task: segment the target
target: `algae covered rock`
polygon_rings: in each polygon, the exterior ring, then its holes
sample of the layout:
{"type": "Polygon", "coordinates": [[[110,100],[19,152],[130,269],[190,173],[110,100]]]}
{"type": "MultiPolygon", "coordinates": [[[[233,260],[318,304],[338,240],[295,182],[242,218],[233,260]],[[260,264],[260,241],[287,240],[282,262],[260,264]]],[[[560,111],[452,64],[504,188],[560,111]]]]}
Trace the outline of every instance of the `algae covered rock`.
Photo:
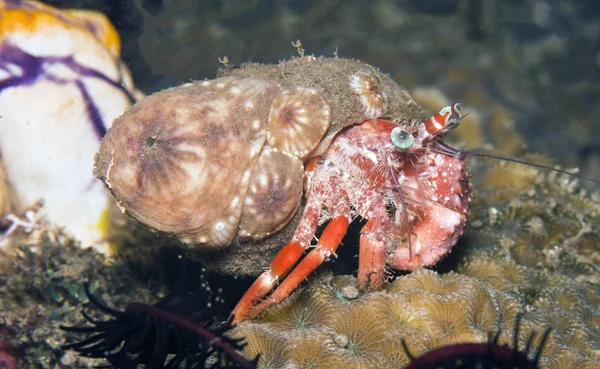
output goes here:
{"type": "MultiPolygon", "coordinates": [[[[109,266],[105,256],[92,248],[83,249],[71,238],[63,233],[48,229],[37,240],[32,237],[20,239],[15,247],[7,250],[0,250],[0,342],[15,348],[16,358],[23,368],[78,368],[97,367],[98,360],[78,357],[76,353],[63,351],[60,347],[67,342],[68,333],[60,329],[60,326],[82,325],[81,309],[90,303],[85,293],[85,283],[89,284],[90,290],[101,299],[117,306],[123,305],[131,299],[142,301],[153,301],[161,290],[156,281],[149,280],[129,265],[114,263],[109,266]]],[[[98,312],[91,309],[85,309],[87,313],[94,318],[99,318],[98,312]]]]}

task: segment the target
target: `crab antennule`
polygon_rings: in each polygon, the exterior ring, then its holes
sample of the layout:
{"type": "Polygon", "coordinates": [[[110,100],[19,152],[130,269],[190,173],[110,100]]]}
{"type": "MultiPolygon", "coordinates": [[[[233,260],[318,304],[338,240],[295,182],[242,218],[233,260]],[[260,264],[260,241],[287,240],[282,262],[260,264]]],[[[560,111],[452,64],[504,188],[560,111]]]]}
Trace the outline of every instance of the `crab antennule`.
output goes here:
{"type": "Polygon", "coordinates": [[[533,163],[517,159],[504,157],[472,151],[462,151],[458,153],[468,156],[474,156],[488,159],[492,159],[525,165],[540,169],[551,171],[566,175],[582,180],[591,182],[600,185],[600,180],[597,180],[583,176],[579,174],[570,172],[560,169],[540,164],[533,163]]]}
{"type": "Polygon", "coordinates": [[[467,157],[472,156],[503,161],[513,163],[524,165],[544,170],[555,172],[600,185],[600,181],[598,180],[586,177],[579,174],[556,168],[551,167],[546,165],[533,163],[518,159],[505,157],[491,154],[482,153],[475,151],[467,151],[469,150],[462,151],[455,149],[441,142],[438,142],[439,149],[434,151],[441,153],[440,154],[452,156],[461,157],[461,160],[465,160],[467,157]]]}
{"type": "MultiPolygon", "coordinates": [[[[466,150],[462,151],[453,148],[447,145],[442,142],[438,142],[439,152],[446,155],[461,156],[464,160],[469,156],[474,156],[489,159],[493,159],[530,166],[536,168],[555,172],[573,177],[600,185],[600,181],[593,179],[574,173],[544,165],[532,163],[522,160],[466,150]]],[[[455,103],[451,106],[444,107],[441,111],[423,122],[427,132],[431,135],[425,139],[430,139],[438,135],[456,127],[464,116],[461,110],[460,103],[455,103]]]]}

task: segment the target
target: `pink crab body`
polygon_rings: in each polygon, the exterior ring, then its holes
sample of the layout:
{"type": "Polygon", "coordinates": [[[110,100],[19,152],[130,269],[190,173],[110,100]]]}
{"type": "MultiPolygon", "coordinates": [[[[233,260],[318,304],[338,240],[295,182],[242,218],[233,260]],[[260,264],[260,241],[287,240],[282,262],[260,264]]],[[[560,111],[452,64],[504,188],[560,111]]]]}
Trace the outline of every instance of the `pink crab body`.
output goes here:
{"type": "Polygon", "coordinates": [[[466,224],[470,199],[470,185],[463,158],[436,148],[435,136],[452,128],[460,121],[460,113],[456,104],[449,115],[447,109],[406,132],[401,125],[384,120],[368,121],[340,132],[323,155],[312,160],[307,167],[305,190],[307,201],[303,216],[292,240],[273,261],[270,269],[259,277],[234,309],[234,322],[239,322],[283,300],[313,271],[337,249],[353,217],[357,215],[367,220],[361,231],[358,276],[359,287],[368,285],[375,290],[383,284],[385,265],[397,270],[410,270],[433,265],[451,250],[466,224]],[[309,247],[325,207],[331,220],[314,249],[292,270],[294,265],[309,247]],[[410,139],[408,148],[400,149],[391,138],[400,131],[402,140],[410,139]],[[258,301],[274,288],[277,280],[286,277],[270,296],[257,305],[258,301]]]}
{"type": "MultiPolygon", "coordinates": [[[[340,178],[349,203],[359,216],[369,220],[373,225],[361,233],[370,240],[367,245],[376,243],[378,249],[371,252],[361,249],[361,255],[373,255],[373,259],[384,260],[393,268],[399,270],[413,270],[420,267],[433,265],[443,256],[448,253],[460,234],[466,222],[469,196],[464,196],[468,186],[462,160],[455,157],[419,149],[416,153],[400,152],[389,142],[390,132],[395,125],[380,120],[374,125],[368,122],[343,132],[334,142],[323,159],[322,170],[340,178]],[[411,231],[411,243],[408,242],[407,229],[411,231]],[[407,220],[404,216],[402,208],[406,208],[407,220]]],[[[377,270],[369,270],[369,264],[361,264],[359,275],[371,274],[377,270]]],[[[375,265],[379,270],[384,266],[375,265]]]]}

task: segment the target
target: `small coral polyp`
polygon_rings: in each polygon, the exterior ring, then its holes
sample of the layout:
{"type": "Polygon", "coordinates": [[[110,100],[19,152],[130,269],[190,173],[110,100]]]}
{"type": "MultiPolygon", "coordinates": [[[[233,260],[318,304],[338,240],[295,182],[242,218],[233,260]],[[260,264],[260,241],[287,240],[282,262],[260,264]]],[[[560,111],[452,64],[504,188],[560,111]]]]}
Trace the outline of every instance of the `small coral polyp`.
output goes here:
{"type": "Polygon", "coordinates": [[[359,96],[364,107],[365,115],[374,119],[384,116],[387,110],[387,105],[388,103],[386,94],[380,90],[379,85],[372,75],[361,72],[358,72],[350,76],[350,83],[351,87],[357,94],[359,96]]]}
{"type": "Polygon", "coordinates": [[[142,100],[116,120],[106,136],[96,157],[94,173],[114,195],[121,209],[152,229],[168,233],[193,248],[212,249],[225,247],[239,239],[266,242],[288,224],[301,204],[303,193],[306,199],[300,219],[266,272],[260,275],[234,310],[235,322],[239,322],[284,299],[329,256],[334,254],[353,219],[358,215],[367,221],[361,232],[358,279],[359,287],[381,288],[386,265],[396,270],[410,270],[433,265],[451,250],[466,224],[470,199],[470,186],[462,157],[441,142],[441,135],[458,124],[462,118],[458,104],[445,109],[435,116],[425,120],[407,92],[372,66],[357,61],[334,58],[301,58],[274,65],[247,64],[227,71],[222,78],[191,83],[156,93],[142,100]],[[310,248],[319,223],[328,222],[316,246],[302,260],[302,255],[310,248]]]}
{"type": "Polygon", "coordinates": [[[271,106],[268,120],[269,124],[267,141],[271,147],[288,153],[302,159],[306,158],[315,148],[329,127],[330,117],[330,107],[320,91],[313,89],[298,88],[293,90],[288,90],[276,97],[271,106]]]}

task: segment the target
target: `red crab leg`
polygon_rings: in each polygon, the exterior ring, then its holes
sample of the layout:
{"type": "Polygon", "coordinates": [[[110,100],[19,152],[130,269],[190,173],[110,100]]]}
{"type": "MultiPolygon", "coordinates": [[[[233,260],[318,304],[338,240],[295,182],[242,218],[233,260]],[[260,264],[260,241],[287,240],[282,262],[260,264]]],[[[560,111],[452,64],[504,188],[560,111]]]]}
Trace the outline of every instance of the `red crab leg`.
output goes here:
{"type": "Polygon", "coordinates": [[[271,263],[270,268],[259,276],[247,291],[238,303],[232,312],[233,318],[232,323],[236,324],[244,320],[249,316],[249,312],[256,303],[269,292],[273,289],[277,281],[285,276],[302,255],[305,249],[299,240],[292,240],[278,253],[271,263]]]}
{"type": "Polygon", "coordinates": [[[360,216],[368,220],[361,230],[359,252],[358,283],[359,287],[364,287],[370,280],[370,287],[376,290],[380,289],[383,283],[386,260],[388,234],[390,226],[390,220],[385,203],[379,192],[374,190],[363,182],[350,179],[347,179],[347,185],[355,190],[348,192],[348,197],[354,208],[360,216]]]}
{"type": "MultiPolygon", "coordinates": [[[[233,320],[233,324],[237,324],[247,318],[251,310],[257,303],[261,299],[274,288],[278,280],[285,277],[300,258],[308,247],[318,225],[318,221],[322,208],[322,202],[316,194],[310,196],[307,202],[304,212],[292,239],[275,257],[271,262],[269,270],[263,272],[251,286],[240,300],[232,312],[233,320]]],[[[307,192],[310,187],[313,173],[315,169],[317,161],[313,159],[307,165],[305,172],[305,187],[307,192]]]]}
{"type": "Polygon", "coordinates": [[[336,251],[348,229],[349,221],[347,215],[342,215],[336,217],[329,222],[322,234],[316,246],[297,266],[267,299],[262,302],[252,311],[252,315],[255,315],[269,307],[282,301],[293,292],[293,290],[331,255],[336,251]]]}
{"type": "Polygon", "coordinates": [[[310,244],[310,241],[316,230],[321,209],[321,203],[316,200],[308,203],[306,207],[301,221],[295,233],[294,237],[275,257],[271,263],[269,269],[261,274],[246,292],[240,300],[232,312],[233,320],[233,324],[237,324],[250,316],[250,312],[260,299],[261,299],[274,288],[278,280],[285,277],[296,263],[301,257],[310,244]]]}
{"type": "Polygon", "coordinates": [[[383,229],[387,228],[375,219],[369,219],[361,230],[359,254],[358,283],[359,287],[364,287],[369,279],[371,288],[375,290],[380,289],[382,285],[384,277],[384,269],[386,261],[386,244],[381,236],[383,229]]]}

